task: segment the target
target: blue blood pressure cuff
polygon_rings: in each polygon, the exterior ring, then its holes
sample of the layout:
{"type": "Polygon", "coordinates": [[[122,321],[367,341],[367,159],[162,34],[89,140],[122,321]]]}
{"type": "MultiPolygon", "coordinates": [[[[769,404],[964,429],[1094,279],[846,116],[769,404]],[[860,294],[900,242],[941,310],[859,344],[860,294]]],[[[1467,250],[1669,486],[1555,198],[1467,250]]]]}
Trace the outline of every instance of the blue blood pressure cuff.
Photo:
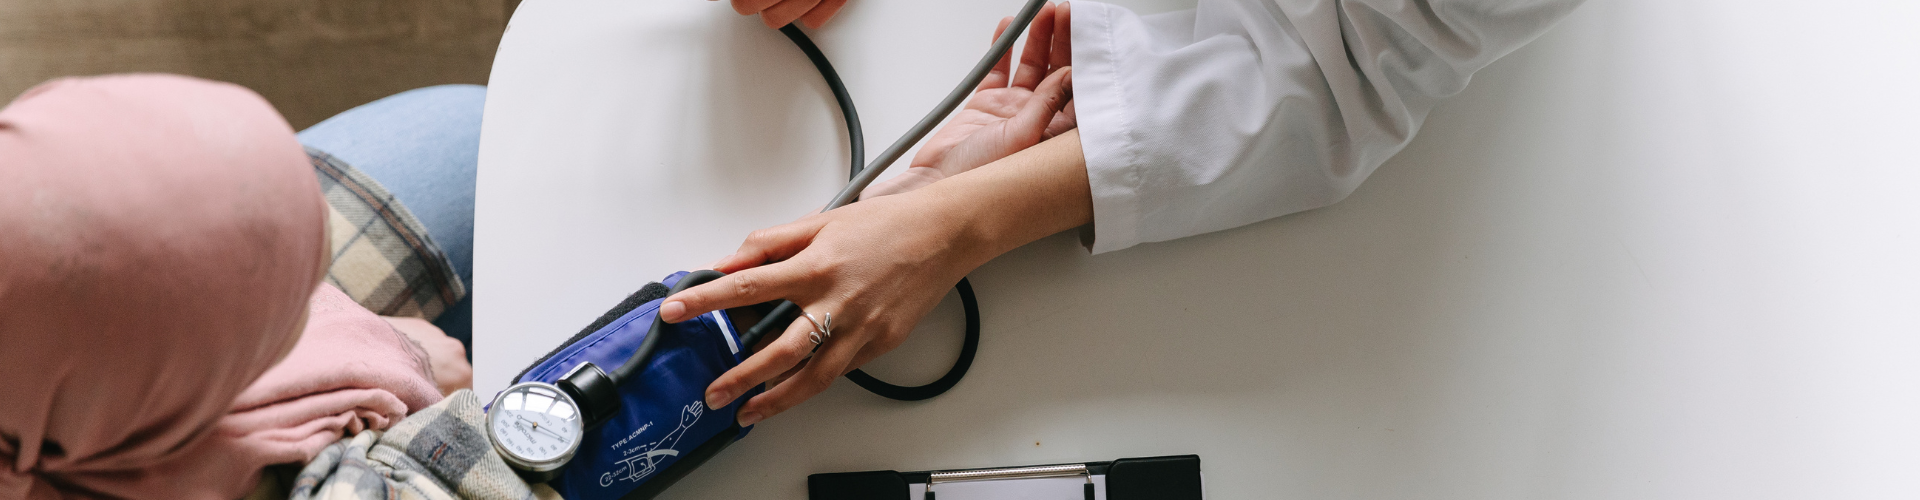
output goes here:
{"type": "MultiPolygon", "coordinates": [[[[651,498],[744,434],[749,430],[737,425],[736,413],[740,405],[761,390],[756,388],[722,408],[708,409],[704,402],[704,390],[723,373],[736,366],[749,355],[723,310],[663,328],[651,359],[635,379],[622,382],[618,388],[622,404],[617,414],[600,426],[587,431],[574,457],[549,484],[567,500],[602,500],[651,498]]],[[[580,363],[591,362],[603,367],[621,366],[642,344],[670,287],[688,274],[682,271],[641,289],[515,378],[513,382],[556,382],[580,363]]]]}

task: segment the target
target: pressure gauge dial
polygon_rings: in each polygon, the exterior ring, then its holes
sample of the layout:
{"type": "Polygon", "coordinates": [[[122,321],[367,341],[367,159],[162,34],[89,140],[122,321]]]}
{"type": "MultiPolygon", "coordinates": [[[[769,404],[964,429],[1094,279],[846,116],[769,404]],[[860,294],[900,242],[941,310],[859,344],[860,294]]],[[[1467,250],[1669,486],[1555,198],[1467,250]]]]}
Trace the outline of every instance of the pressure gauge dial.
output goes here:
{"type": "Polygon", "coordinates": [[[583,441],[586,426],[580,404],[572,397],[554,385],[540,382],[526,382],[511,386],[496,397],[488,412],[487,430],[495,451],[510,465],[530,481],[543,482],[552,478],[573,456],[583,441]]]}

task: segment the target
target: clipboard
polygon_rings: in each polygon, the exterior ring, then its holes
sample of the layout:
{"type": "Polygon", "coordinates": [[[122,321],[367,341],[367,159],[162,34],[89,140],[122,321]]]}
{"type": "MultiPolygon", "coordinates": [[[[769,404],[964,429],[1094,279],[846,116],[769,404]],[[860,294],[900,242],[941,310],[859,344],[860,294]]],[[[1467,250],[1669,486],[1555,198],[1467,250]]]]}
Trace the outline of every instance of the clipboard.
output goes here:
{"type": "Polygon", "coordinates": [[[809,500],[969,500],[990,498],[1016,500],[1204,500],[1198,455],[1122,458],[1112,461],[992,468],[901,472],[891,470],[813,474],[808,477],[809,500]]]}

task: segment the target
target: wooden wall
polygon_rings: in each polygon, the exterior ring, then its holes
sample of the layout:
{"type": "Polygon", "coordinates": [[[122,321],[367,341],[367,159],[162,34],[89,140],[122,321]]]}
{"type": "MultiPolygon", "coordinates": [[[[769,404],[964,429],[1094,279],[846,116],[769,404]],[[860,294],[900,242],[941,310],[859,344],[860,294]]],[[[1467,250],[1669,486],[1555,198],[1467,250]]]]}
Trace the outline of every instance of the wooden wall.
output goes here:
{"type": "Polygon", "coordinates": [[[35,84],[57,76],[129,72],[169,72],[232,82],[250,87],[271,100],[297,129],[357,105],[410,88],[447,83],[485,83],[510,5],[495,0],[0,0],[0,101],[8,100],[35,84]]]}

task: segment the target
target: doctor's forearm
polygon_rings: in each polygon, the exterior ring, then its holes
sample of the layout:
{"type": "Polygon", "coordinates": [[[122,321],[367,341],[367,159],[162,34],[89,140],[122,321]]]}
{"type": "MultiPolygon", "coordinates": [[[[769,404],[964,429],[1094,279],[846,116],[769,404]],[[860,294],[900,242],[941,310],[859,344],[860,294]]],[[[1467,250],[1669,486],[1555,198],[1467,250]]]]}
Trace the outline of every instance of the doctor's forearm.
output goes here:
{"type": "Polygon", "coordinates": [[[981,263],[1013,249],[1049,235],[1091,223],[1093,211],[1087,173],[1078,130],[1068,132],[1010,156],[922,188],[925,199],[953,208],[959,225],[954,244],[973,251],[981,263]]]}

